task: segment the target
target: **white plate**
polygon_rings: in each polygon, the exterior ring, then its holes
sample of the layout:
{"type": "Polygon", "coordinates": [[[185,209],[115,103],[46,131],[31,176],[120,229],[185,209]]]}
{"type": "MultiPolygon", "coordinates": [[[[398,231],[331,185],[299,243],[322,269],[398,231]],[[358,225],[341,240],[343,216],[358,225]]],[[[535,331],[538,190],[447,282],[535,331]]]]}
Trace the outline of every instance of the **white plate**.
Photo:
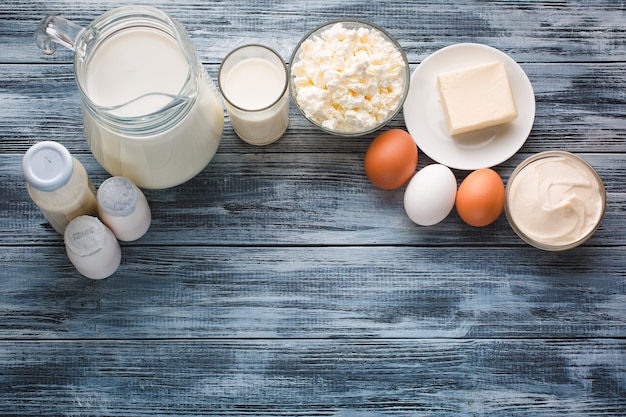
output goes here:
{"type": "Polygon", "coordinates": [[[419,149],[435,161],[455,169],[468,170],[491,167],[508,159],[518,151],[527,139],[533,126],[535,115],[535,100],[533,88],[526,74],[514,60],[501,51],[486,45],[470,43],[461,43],[442,48],[429,56],[412,73],[409,91],[403,108],[405,123],[409,132],[416,142],[419,149]],[[497,60],[504,63],[518,111],[518,117],[509,123],[459,135],[450,135],[436,85],[437,76],[441,73],[488,63],[497,60]]]}

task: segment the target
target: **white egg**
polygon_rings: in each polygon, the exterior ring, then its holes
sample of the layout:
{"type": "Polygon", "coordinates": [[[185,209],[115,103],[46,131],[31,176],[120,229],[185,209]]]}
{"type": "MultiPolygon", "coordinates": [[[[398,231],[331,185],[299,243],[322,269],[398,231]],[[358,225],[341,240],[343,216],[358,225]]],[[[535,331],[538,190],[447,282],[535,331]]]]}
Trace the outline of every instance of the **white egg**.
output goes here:
{"type": "Polygon", "coordinates": [[[415,174],[406,187],[404,198],[404,207],[407,214],[412,221],[421,226],[429,226],[440,222],[446,218],[454,206],[457,189],[457,182],[453,172],[446,166],[439,164],[431,164],[421,169],[415,174]]]}

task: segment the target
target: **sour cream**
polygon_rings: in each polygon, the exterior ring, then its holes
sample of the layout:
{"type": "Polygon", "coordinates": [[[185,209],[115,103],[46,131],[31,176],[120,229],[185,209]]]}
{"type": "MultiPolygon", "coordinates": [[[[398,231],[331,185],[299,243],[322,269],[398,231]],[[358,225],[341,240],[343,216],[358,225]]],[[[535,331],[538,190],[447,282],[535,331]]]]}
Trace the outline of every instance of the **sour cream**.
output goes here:
{"type": "Polygon", "coordinates": [[[567,152],[557,151],[548,151],[532,156],[520,164],[511,176],[507,184],[505,210],[509,222],[516,233],[529,244],[544,250],[565,250],[579,245],[589,238],[598,228],[604,213],[606,201],[605,190],[601,179],[593,168],[585,161],[579,157],[567,152]]]}

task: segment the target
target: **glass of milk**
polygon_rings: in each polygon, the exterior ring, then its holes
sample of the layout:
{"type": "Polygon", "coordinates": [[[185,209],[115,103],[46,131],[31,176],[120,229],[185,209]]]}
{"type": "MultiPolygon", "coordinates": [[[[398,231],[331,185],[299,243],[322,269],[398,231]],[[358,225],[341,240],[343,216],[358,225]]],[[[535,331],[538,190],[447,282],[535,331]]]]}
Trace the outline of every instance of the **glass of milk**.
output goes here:
{"type": "Polygon", "coordinates": [[[46,54],[53,54],[58,43],[74,51],[74,69],[80,93],[86,138],[95,159],[112,175],[126,177],[142,188],[160,189],[178,185],[190,179],[204,169],[216,152],[221,140],[224,121],[224,113],[217,89],[198,59],[186,31],[180,24],[158,9],[142,6],[126,6],[107,12],[83,28],[59,16],[49,16],[43,19],[34,35],[37,43],[46,54]]]}
{"type": "Polygon", "coordinates": [[[281,137],[287,128],[289,117],[288,70],[282,58],[273,50],[265,46],[252,44],[239,47],[228,54],[222,63],[218,75],[218,83],[234,130],[241,139],[250,144],[257,145],[266,145],[276,141],[281,137]]]}

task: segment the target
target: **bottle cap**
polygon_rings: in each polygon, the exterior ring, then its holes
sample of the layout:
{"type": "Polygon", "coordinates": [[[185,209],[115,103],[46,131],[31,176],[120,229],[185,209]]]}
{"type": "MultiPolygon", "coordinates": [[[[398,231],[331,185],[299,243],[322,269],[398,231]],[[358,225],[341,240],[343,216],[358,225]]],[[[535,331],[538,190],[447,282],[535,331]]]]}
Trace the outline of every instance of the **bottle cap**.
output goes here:
{"type": "Polygon", "coordinates": [[[137,204],[138,194],[138,190],[134,183],[125,177],[117,176],[106,179],[100,186],[97,193],[97,200],[101,209],[108,214],[118,217],[124,217],[133,213],[137,204]]]}
{"type": "Polygon", "coordinates": [[[33,187],[41,191],[48,192],[56,190],[67,183],[72,175],[73,167],[73,162],[72,157],[68,150],[62,145],[56,142],[50,141],[43,141],[34,145],[25,153],[22,163],[22,170],[25,180],[33,187]]]}
{"type": "Polygon", "coordinates": [[[71,221],[66,228],[64,235],[65,244],[68,249],[77,256],[84,257],[94,254],[103,248],[106,243],[106,229],[102,222],[98,219],[91,216],[84,215],[76,218],[71,221]]]}
{"type": "Polygon", "coordinates": [[[65,231],[64,240],[68,257],[79,273],[90,279],[103,279],[112,275],[118,268],[121,262],[121,248],[112,231],[97,218],[89,215],[84,215],[75,218],[69,223],[65,231]]]}

